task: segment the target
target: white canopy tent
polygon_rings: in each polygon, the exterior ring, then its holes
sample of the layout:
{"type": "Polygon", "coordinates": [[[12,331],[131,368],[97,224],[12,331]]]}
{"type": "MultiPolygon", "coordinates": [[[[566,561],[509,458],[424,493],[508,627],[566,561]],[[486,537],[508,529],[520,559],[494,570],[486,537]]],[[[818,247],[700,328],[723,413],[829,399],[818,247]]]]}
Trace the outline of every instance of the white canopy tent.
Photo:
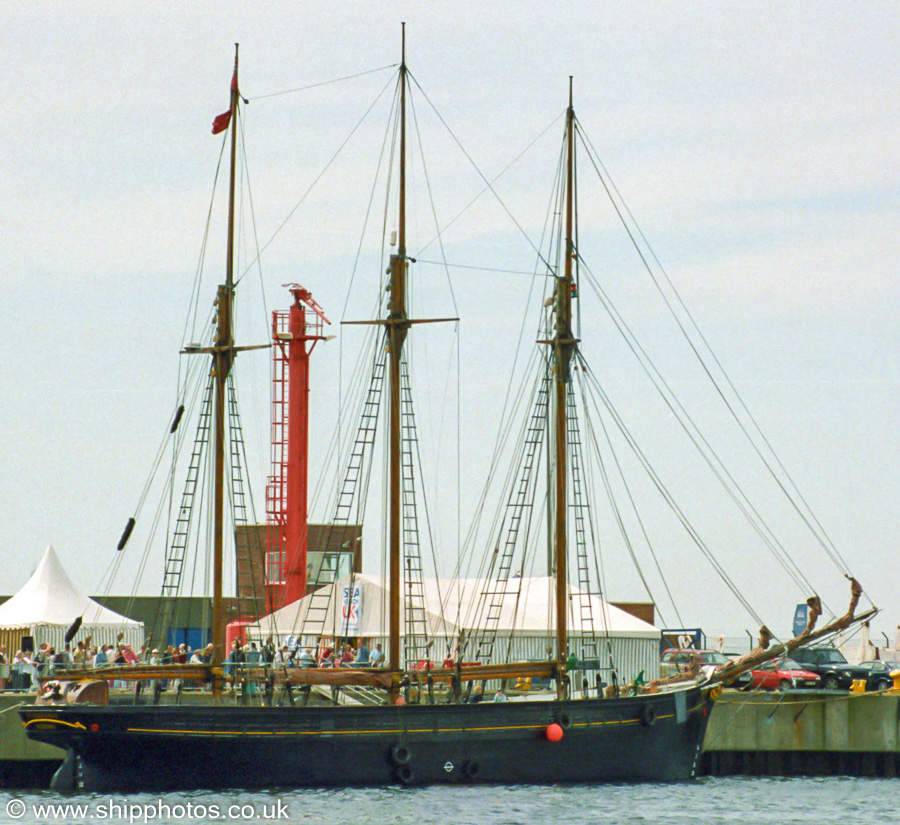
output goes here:
{"type": "MultiPolygon", "coordinates": [[[[483,579],[425,580],[426,600],[435,600],[444,605],[444,614],[453,621],[464,626],[477,626],[483,623],[478,614],[485,614],[484,602],[499,604],[496,614],[498,630],[526,635],[552,635],[555,606],[555,579],[546,577],[511,578],[504,583],[483,579]]],[[[652,639],[658,642],[660,638],[659,629],[595,596],[584,593],[569,585],[569,602],[568,629],[570,636],[601,635],[652,639]]]]}
{"type": "MultiPolygon", "coordinates": [[[[544,577],[511,578],[504,583],[484,579],[426,580],[425,587],[427,598],[437,598],[439,588],[445,616],[458,626],[466,628],[469,639],[464,655],[465,660],[481,660],[486,650],[478,644],[485,634],[478,629],[494,629],[493,659],[514,661],[547,659],[555,655],[555,579],[544,577]]],[[[585,593],[570,585],[568,589],[568,606],[567,627],[570,650],[578,659],[598,659],[605,679],[609,679],[609,665],[611,660],[620,678],[630,679],[642,671],[646,680],[658,676],[661,630],[596,596],[585,593]]]]}
{"type": "MultiPolygon", "coordinates": [[[[286,644],[294,643],[315,644],[319,638],[363,637],[382,641],[388,634],[388,613],[387,590],[381,577],[362,574],[351,574],[337,580],[333,583],[260,619],[251,628],[252,633],[259,633],[263,639],[269,636],[286,644]]],[[[431,637],[455,636],[455,628],[443,620],[438,612],[425,610],[426,633],[431,637]]],[[[401,603],[401,627],[405,627],[406,605],[401,603]]]]}
{"type": "MultiPolygon", "coordinates": [[[[434,641],[429,657],[439,663],[455,649],[461,629],[469,640],[462,656],[467,661],[485,659],[485,651],[477,648],[485,626],[494,630],[493,660],[516,661],[546,659],[548,647],[554,647],[554,580],[548,577],[514,578],[504,584],[484,579],[423,579],[425,635],[434,641]]],[[[364,638],[385,643],[388,633],[388,607],[386,582],[379,576],[352,574],[337,580],[334,584],[265,616],[248,631],[262,640],[270,636],[280,644],[317,645],[320,638],[364,638]]],[[[604,601],[570,587],[568,625],[571,652],[580,658],[599,658],[604,669],[612,658],[620,677],[631,678],[643,670],[646,679],[657,677],[661,630],[604,601]]],[[[401,633],[405,633],[407,604],[401,599],[401,633]]],[[[420,620],[414,633],[422,634],[420,620]]]]}
{"type": "Polygon", "coordinates": [[[92,636],[92,644],[116,644],[120,633],[124,644],[130,644],[137,650],[143,642],[144,625],[104,607],[84,594],[69,578],[52,546],[48,545],[34,573],[16,594],[0,606],[0,638],[4,639],[11,653],[18,647],[23,636],[32,636],[36,648],[45,642],[59,651],[64,643],[65,634],[77,618],[81,617],[82,624],[73,642],[92,636]]]}

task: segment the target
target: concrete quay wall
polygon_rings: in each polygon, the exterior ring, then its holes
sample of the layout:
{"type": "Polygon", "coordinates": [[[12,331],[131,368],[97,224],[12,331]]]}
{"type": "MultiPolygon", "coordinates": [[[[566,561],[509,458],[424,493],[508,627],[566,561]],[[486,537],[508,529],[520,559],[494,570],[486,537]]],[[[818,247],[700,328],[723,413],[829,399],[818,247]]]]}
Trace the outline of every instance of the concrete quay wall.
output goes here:
{"type": "Polygon", "coordinates": [[[0,693],[0,789],[9,788],[34,788],[47,787],[52,776],[64,756],[64,752],[58,749],[42,743],[33,742],[26,737],[23,725],[15,709],[21,703],[33,703],[35,695],[26,695],[15,693],[0,693]]]}
{"type": "Polygon", "coordinates": [[[703,769],[711,775],[829,775],[900,776],[900,691],[892,690],[873,693],[811,692],[794,691],[763,693],[724,692],[716,703],[704,743],[703,769]]]}

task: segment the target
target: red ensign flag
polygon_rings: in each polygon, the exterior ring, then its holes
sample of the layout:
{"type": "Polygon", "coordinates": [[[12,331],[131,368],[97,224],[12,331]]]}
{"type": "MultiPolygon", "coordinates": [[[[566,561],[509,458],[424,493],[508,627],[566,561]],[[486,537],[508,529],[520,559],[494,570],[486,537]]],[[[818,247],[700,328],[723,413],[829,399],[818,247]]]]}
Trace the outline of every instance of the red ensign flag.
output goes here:
{"type": "Polygon", "coordinates": [[[212,134],[218,134],[228,129],[230,122],[232,110],[230,109],[214,118],[212,129],[212,134]]]}

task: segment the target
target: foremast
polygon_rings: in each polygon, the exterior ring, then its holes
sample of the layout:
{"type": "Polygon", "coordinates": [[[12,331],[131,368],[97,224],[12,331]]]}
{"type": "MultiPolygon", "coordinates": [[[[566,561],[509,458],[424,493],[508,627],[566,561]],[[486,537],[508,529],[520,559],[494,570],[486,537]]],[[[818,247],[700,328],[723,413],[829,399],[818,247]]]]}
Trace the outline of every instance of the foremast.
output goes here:
{"type": "Polygon", "coordinates": [[[401,62],[399,77],[400,85],[400,146],[399,169],[399,205],[397,251],[390,259],[390,304],[385,324],[389,353],[389,626],[388,665],[391,670],[400,669],[400,617],[402,526],[401,510],[402,488],[401,368],[402,350],[410,324],[406,307],[406,273],[408,264],[406,250],[406,111],[407,71],[405,60],[405,22],[402,27],[401,62]]]}
{"type": "Polygon", "coordinates": [[[572,297],[574,285],[573,265],[576,253],[574,241],[574,135],[575,123],[572,93],[572,77],[569,78],[569,102],[566,117],[565,241],[564,250],[563,273],[556,276],[554,315],[554,335],[551,341],[553,353],[555,411],[554,416],[555,488],[554,537],[553,556],[555,567],[556,656],[558,665],[557,694],[560,699],[568,698],[568,679],[566,675],[566,662],[568,658],[567,628],[568,602],[567,567],[567,526],[568,508],[567,485],[567,440],[568,429],[567,396],[571,363],[577,344],[572,328],[572,297]]]}
{"type": "MultiPolygon", "coordinates": [[[[221,664],[225,658],[225,615],[223,597],[225,514],[224,492],[226,408],[226,386],[235,356],[232,315],[234,290],[235,196],[238,108],[240,97],[238,89],[238,44],[235,44],[235,61],[230,93],[230,172],[225,284],[218,286],[216,304],[216,340],[212,355],[215,382],[214,411],[214,490],[213,513],[213,609],[212,620],[213,666],[221,664]]],[[[221,683],[215,679],[213,683],[214,696],[221,691],[221,683]]]]}

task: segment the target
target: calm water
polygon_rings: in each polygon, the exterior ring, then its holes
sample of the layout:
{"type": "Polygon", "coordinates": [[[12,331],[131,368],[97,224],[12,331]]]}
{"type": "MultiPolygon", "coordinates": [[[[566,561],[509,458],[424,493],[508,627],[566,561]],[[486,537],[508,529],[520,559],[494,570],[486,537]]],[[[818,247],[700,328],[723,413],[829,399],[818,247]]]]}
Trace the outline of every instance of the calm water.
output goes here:
{"type": "Polygon", "coordinates": [[[90,795],[63,799],[48,793],[0,793],[0,823],[50,823],[147,822],[188,824],[218,822],[303,822],[342,825],[346,823],[421,825],[539,825],[556,821],[570,825],[585,823],[703,825],[719,823],[801,823],[872,822],[872,811],[892,811],[900,792],[900,779],[705,778],[696,782],[673,785],[546,787],[446,787],[258,792],[167,794],[159,797],[143,794],[126,797],[90,795]],[[82,811],[38,807],[63,804],[87,806],[82,811]]]}

